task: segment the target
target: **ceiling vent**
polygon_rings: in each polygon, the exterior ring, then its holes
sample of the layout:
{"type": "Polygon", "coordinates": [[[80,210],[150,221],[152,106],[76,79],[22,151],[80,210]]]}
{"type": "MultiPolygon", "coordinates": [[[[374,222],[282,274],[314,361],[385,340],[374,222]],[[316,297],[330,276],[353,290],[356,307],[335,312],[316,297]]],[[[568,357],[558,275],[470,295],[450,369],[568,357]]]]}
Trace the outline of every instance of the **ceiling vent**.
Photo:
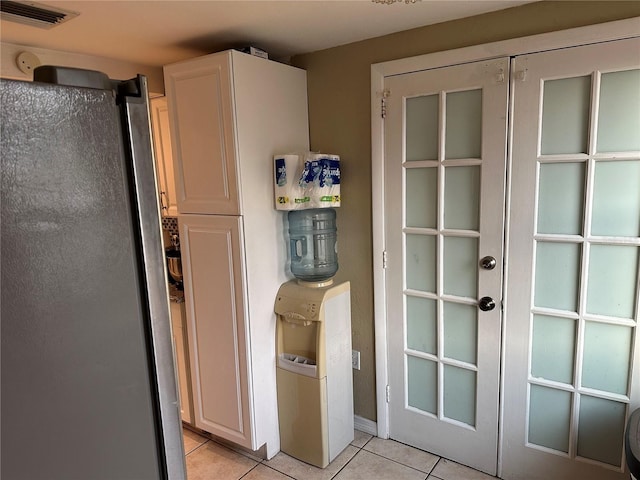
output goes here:
{"type": "Polygon", "coordinates": [[[52,28],[77,16],[79,13],[33,2],[8,1],[2,0],[0,3],[0,16],[2,19],[46,29],[52,28]]]}

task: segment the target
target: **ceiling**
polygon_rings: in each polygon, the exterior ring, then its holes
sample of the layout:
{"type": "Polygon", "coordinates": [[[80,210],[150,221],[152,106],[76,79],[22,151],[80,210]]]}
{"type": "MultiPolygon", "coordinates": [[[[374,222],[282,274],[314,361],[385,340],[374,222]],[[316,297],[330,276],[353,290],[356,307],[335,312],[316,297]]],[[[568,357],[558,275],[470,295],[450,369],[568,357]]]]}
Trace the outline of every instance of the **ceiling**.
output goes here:
{"type": "Polygon", "coordinates": [[[151,66],[158,66],[228,48],[252,45],[267,51],[270,58],[285,59],[293,55],[315,51],[422,26],[512,7],[530,2],[517,0],[455,0],[441,1],[423,0],[409,5],[403,1],[390,5],[374,3],[370,0],[314,0],[278,1],[265,0],[187,1],[166,0],[146,1],[113,0],[109,1],[69,1],[43,0],[38,3],[78,12],[79,16],[48,30],[1,20],[0,40],[7,43],[104,57],[151,66]]]}

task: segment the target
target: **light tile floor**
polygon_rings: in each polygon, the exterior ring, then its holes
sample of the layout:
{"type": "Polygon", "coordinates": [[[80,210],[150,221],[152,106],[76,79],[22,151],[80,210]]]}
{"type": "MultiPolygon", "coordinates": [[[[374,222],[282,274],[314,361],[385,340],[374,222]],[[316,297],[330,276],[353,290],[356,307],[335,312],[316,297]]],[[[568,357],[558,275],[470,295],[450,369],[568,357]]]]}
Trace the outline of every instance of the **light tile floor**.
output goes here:
{"type": "Polygon", "coordinates": [[[192,431],[184,429],[184,440],[188,480],[358,480],[487,480],[496,480],[496,478],[437,456],[391,440],[384,440],[356,430],[354,434],[354,440],[326,469],[319,469],[291,457],[281,452],[270,460],[264,460],[245,452],[231,449],[206,438],[192,431]]]}

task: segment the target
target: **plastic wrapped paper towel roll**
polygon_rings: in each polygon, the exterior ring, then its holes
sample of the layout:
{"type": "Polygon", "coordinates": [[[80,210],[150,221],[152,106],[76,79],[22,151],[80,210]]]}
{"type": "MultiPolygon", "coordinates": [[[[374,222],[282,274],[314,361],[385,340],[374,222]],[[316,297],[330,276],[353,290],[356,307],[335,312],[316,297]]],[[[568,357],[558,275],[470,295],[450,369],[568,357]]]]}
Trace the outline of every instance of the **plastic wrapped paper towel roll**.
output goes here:
{"type": "Polygon", "coordinates": [[[302,209],[340,207],[340,157],[336,155],[313,153],[307,153],[303,155],[295,154],[278,155],[274,156],[275,204],[277,210],[297,210],[302,209]]]}
{"type": "Polygon", "coordinates": [[[340,194],[340,159],[337,155],[317,153],[310,153],[306,155],[304,167],[300,181],[300,185],[304,192],[304,195],[310,199],[308,208],[339,207],[341,199],[340,194]]]}
{"type": "Polygon", "coordinates": [[[290,210],[309,207],[304,206],[309,203],[310,199],[305,199],[303,190],[298,183],[303,170],[304,160],[303,155],[293,154],[275,155],[274,160],[275,184],[275,205],[277,210],[290,210]]]}

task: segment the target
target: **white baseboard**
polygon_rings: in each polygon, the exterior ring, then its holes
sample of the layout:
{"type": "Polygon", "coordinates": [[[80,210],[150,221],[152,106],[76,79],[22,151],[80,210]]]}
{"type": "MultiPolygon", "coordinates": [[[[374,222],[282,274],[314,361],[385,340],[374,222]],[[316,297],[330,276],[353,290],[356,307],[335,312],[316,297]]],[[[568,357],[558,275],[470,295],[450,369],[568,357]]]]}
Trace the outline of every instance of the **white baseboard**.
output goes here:
{"type": "Polygon", "coordinates": [[[370,434],[377,437],[377,423],[373,421],[357,415],[354,415],[354,428],[362,432],[370,434]]]}

